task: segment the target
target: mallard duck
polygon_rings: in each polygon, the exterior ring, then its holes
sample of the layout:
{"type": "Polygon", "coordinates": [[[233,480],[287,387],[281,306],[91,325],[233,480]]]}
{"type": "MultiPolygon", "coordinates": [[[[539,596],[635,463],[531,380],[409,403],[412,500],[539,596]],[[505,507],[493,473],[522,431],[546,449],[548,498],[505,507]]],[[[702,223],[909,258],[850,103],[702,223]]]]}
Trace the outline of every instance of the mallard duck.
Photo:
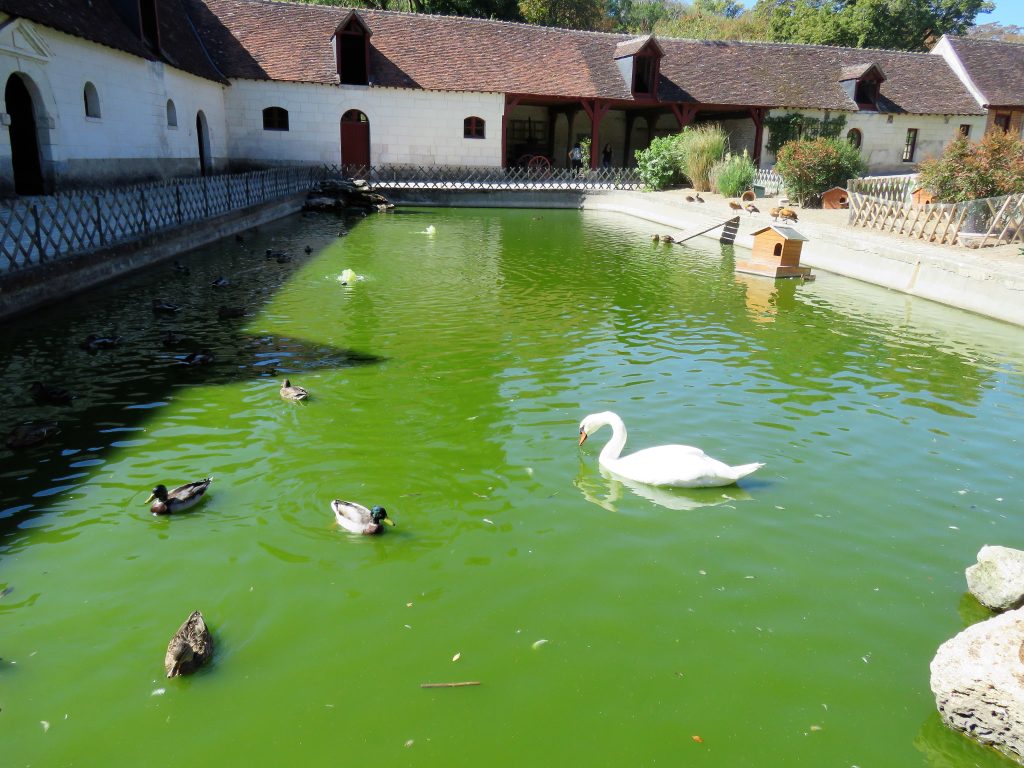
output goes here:
{"type": "Polygon", "coordinates": [[[205,478],[204,480],[192,482],[175,488],[170,491],[162,484],[155,487],[145,503],[153,502],[151,506],[151,512],[156,515],[161,515],[181,512],[190,508],[200,501],[212,481],[212,478],[205,478]]]}
{"type": "Polygon", "coordinates": [[[660,235],[656,233],[652,235],[652,242],[656,243],[660,242],[660,235]]]}
{"type": "Polygon", "coordinates": [[[119,336],[103,336],[93,333],[87,336],[80,346],[83,350],[93,353],[99,350],[112,349],[120,345],[122,338],[119,336]]]}
{"type": "Polygon", "coordinates": [[[691,195],[686,195],[685,198],[686,201],[692,203],[696,201],[695,197],[691,195]]]}
{"type": "Polygon", "coordinates": [[[162,346],[166,349],[173,349],[190,346],[196,342],[186,335],[170,331],[166,331],[161,338],[162,346]]]}
{"type": "Polygon", "coordinates": [[[212,658],[214,647],[213,639],[207,627],[200,611],[194,611],[179,628],[168,645],[164,663],[168,678],[191,673],[197,669],[212,658]]]}
{"type": "Polygon", "coordinates": [[[291,254],[285,253],[278,253],[275,259],[277,264],[285,264],[291,262],[292,258],[291,254]]]}
{"type": "Polygon", "coordinates": [[[76,396],[66,389],[39,381],[34,381],[30,386],[30,392],[35,402],[39,404],[69,405],[76,396]]]}
{"type": "Polygon", "coordinates": [[[221,305],[218,309],[217,314],[219,319],[231,319],[240,318],[245,316],[246,311],[244,306],[229,306],[221,305]]]}
{"type": "Polygon", "coordinates": [[[698,194],[700,193],[695,193],[695,201],[699,203],[703,203],[706,201],[698,194]]]}
{"type": "Polygon", "coordinates": [[[15,426],[8,434],[5,441],[6,446],[13,450],[23,449],[35,446],[56,435],[60,434],[60,426],[53,422],[35,422],[15,426]]]}
{"type": "Polygon", "coordinates": [[[179,260],[174,260],[173,264],[174,270],[186,276],[190,275],[190,268],[186,265],[182,264],[179,260]]]}
{"type": "Polygon", "coordinates": [[[669,234],[662,234],[661,237],[661,242],[668,244],[671,244],[675,242],[674,237],[669,234]]]}
{"type": "Polygon", "coordinates": [[[682,445],[665,445],[644,449],[625,457],[619,456],[626,443],[627,435],[624,423],[618,415],[609,411],[589,415],[582,420],[579,429],[579,445],[583,445],[589,435],[606,425],[612,426],[612,436],[601,452],[599,458],[599,464],[613,474],[625,479],[656,486],[685,487],[714,487],[730,485],[763,466],[763,462],[735,466],[730,466],[707,455],[699,448],[682,445]]]}
{"type": "Polygon", "coordinates": [[[309,256],[313,251],[312,247],[308,245],[306,245],[304,249],[304,253],[309,256]]]}
{"type": "Polygon", "coordinates": [[[230,282],[225,276],[220,276],[211,283],[211,287],[217,289],[221,289],[226,288],[230,286],[230,282]]]}
{"type": "Polygon", "coordinates": [[[336,499],[331,502],[331,506],[338,524],[349,532],[365,535],[373,535],[383,531],[383,525],[395,527],[395,523],[388,517],[385,509],[380,506],[374,506],[371,510],[357,503],[336,499]]]}
{"type": "Polygon", "coordinates": [[[288,400],[299,401],[304,400],[308,398],[308,392],[305,388],[298,386],[293,386],[289,379],[285,379],[281,387],[280,392],[281,397],[288,400]]]}

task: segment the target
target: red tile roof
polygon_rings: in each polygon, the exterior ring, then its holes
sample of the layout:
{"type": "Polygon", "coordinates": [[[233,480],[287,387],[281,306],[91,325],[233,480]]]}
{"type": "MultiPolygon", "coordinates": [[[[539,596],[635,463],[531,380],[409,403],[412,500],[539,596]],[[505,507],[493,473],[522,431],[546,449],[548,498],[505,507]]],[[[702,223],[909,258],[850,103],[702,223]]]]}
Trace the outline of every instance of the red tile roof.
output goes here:
{"type": "MultiPolygon", "coordinates": [[[[642,40],[628,35],[549,28],[509,22],[359,9],[358,13],[372,31],[370,85],[441,90],[511,93],[553,98],[597,98],[627,101],[633,98],[614,60],[642,40]]],[[[663,52],[659,98],[664,101],[724,105],[853,110],[858,109],[839,83],[844,69],[875,63],[887,74],[879,107],[882,111],[947,114],[982,114],[975,101],[941,57],[926,54],[816,46],[657,38],[663,52]]],[[[332,84],[338,82],[330,36],[351,9],[255,0],[188,0],[201,36],[221,70],[229,77],[332,84]]]]}
{"type": "Polygon", "coordinates": [[[1024,105],[1024,44],[980,39],[947,36],[949,43],[963,64],[972,80],[981,92],[986,104],[998,106],[1011,106],[1024,105]]]}
{"type": "Polygon", "coordinates": [[[186,14],[181,0],[156,0],[159,27],[160,51],[155,53],[142,40],[137,31],[132,30],[118,14],[109,0],[0,0],[0,11],[55,29],[68,34],[152,61],[162,61],[182,70],[206,79],[227,83],[223,75],[218,71],[202,46],[186,14]]]}

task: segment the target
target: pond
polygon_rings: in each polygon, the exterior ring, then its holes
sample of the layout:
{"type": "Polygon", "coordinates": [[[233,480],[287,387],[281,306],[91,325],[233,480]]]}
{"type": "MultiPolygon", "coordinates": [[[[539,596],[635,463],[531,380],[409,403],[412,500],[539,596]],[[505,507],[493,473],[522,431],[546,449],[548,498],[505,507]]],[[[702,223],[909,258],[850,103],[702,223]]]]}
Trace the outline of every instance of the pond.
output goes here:
{"type": "Polygon", "coordinates": [[[989,614],[967,594],[963,572],[983,544],[1022,545],[1020,435],[1024,433],[1024,330],[826,274],[807,285],[736,275],[730,248],[654,245],[651,226],[623,216],[576,211],[411,209],[356,221],[296,216],[148,270],[7,325],[1,345],[4,432],[24,421],[54,420],[62,433],[33,448],[0,454],[0,593],[0,717],[5,765],[406,765],[1005,766],[1007,761],[942,728],[929,689],[929,663],[940,643],[989,614]],[[601,475],[596,458],[609,430],[576,447],[583,415],[615,410],[630,428],[627,451],[668,442],[697,445],[728,463],[766,462],[737,487],[683,491],[630,487],[601,475]],[[189,678],[164,679],[163,656],[172,633],[195,608],[203,611],[218,644],[213,663],[189,678]],[[384,506],[398,525],[381,537],[356,537],[338,530],[328,506],[335,497],[384,506]],[[175,485],[210,475],[214,483],[198,508],[176,517],[152,517],[145,500],[156,483],[175,485]],[[27,386],[36,379],[77,393],[71,406],[35,405],[27,386]],[[120,347],[88,353],[79,346],[89,333],[121,336],[120,347]],[[277,392],[285,376],[312,392],[306,403],[285,402],[277,392]],[[153,314],[153,298],[181,304],[176,315],[153,314]],[[214,355],[208,366],[182,362],[198,348],[214,355]],[[244,318],[218,319],[221,305],[245,307],[244,318]],[[424,689],[421,683],[480,682],[478,686],[424,689]],[[347,268],[363,278],[344,286],[336,279],[347,268]],[[289,252],[287,264],[264,256],[267,248],[289,252]]]}

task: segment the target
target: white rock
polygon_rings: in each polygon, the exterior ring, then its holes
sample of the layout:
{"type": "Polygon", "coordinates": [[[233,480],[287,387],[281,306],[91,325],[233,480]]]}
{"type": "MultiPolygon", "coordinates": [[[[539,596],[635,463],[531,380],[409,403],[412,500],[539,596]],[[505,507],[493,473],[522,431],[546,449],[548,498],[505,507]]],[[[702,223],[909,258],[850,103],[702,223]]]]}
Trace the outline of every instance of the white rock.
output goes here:
{"type": "Polygon", "coordinates": [[[983,744],[993,747],[1019,763],[1024,764],[1024,666],[1021,656],[1021,646],[1024,639],[1024,609],[1008,612],[969,627],[941,646],[931,663],[931,687],[941,717],[948,726],[983,744]]]}
{"type": "Polygon", "coordinates": [[[1024,603],[1024,551],[1000,546],[983,546],[977,555],[978,563],[966,568],[966,577],[969,591],[984,605],[992,609],[1002,611],[1019,607],[1024,603]]]}

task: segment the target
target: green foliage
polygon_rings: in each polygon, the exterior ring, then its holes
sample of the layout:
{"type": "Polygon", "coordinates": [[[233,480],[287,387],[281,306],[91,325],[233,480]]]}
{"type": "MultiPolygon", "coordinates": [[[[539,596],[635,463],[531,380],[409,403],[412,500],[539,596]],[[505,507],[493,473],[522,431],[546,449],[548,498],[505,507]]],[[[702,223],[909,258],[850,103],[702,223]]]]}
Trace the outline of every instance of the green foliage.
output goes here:
{"type": "Polygon", "coordinates": [[[598,29],[602,20],[604,7],[603,0],[519,0],[518,7],[524,20],[534,24],[574,29],[598,29]]]}
{"type": "Polygon", "coordinates": [[[970,28],[978,14],[995,8],[991,0],[758,0],[757,7],[768,16],[768,35],[771,40],[789,42],[924,51],[943,34],[962,35],[970,28]]]}
{"type": "Polygon", "coordinates": [[[687,127],[681,133],[681,155],[683,159],[683,169],[693,188],[700,191],[707,191],[711,189],[710,174],[714,165],[723,158],[728,148],[728,136],[719,124],[702,124],[695,127],[687,127]]]}
{"type": "Polygon", "coordinates": [[[647,34],[653,31],[657,24],[678,15],[678,6],[674,3],[670,6],[663,0],[609,0],[606,11],[613,28],[617,31],[638,34],[647,34]]]}
{"type": "Polygon", "coordinates": [[[591,166],[591,147],[592,139],[589,137],[583,139],[579,142],[581,147],[582,156],[581,167],[584,173],[590,170],[591,166]]]}
{"type": "Polygon", "coordinates": [[[718,192],[726,197],[738,197],[745,191],[751,188],[756,174],[756,168],[748,156],[746,151],[741,155],[728,154],[713,167],[711,177],[718,192]]]}
{"type": "Polygon", "coordinates": [[[834,138],[817,138],[792,141],[782,146],[778,153],[774,170],[783,177],[788,195],[797,199],[800,204],[806,206],[819,204],[821,194],[834,186],[844,186],[848,179],[860,176],[866,172],[867,167],[858,149],[845,140],[834,138]]]}
{"type": "Polygon", "coordinates": [[[830,118],[817,118],[797,113],[764,118],[764,126],[770,131],[766,148],[773,154],[777,154],[780,148],[785,144],[800,138],[838,138],[846,124],[846,115],[840,115],[830,118]]]}
{"type": "Polygon", "coordinates": [[[658,22],[655,28],[655,33],[666,37],[679,37],[691,39],[718,40],[769,40],[767,32],[768,19],[766,14],[761,11],[751,10],[735,15],[728,15],[711,12],[692,7],[658,22]]]}
{"type": "Polygon", "coordinates": [[[637,171],[646,188],[650,190],[659,190],[684,181],[681,134],[674,134],[669,136],[654,138],[647,149],[636,151],[637,171]]]}
{"type": "Polygon", "coordinates": [[[948,146],[941,157],[923,161],[919,168],[920,184],[934,193],[940,202],[957,202],[1024,192],[1024,142],[1019,138],[998,131],[986,134],[980,142],[975,143],[963,137],[958,138],[948,146]]]}

